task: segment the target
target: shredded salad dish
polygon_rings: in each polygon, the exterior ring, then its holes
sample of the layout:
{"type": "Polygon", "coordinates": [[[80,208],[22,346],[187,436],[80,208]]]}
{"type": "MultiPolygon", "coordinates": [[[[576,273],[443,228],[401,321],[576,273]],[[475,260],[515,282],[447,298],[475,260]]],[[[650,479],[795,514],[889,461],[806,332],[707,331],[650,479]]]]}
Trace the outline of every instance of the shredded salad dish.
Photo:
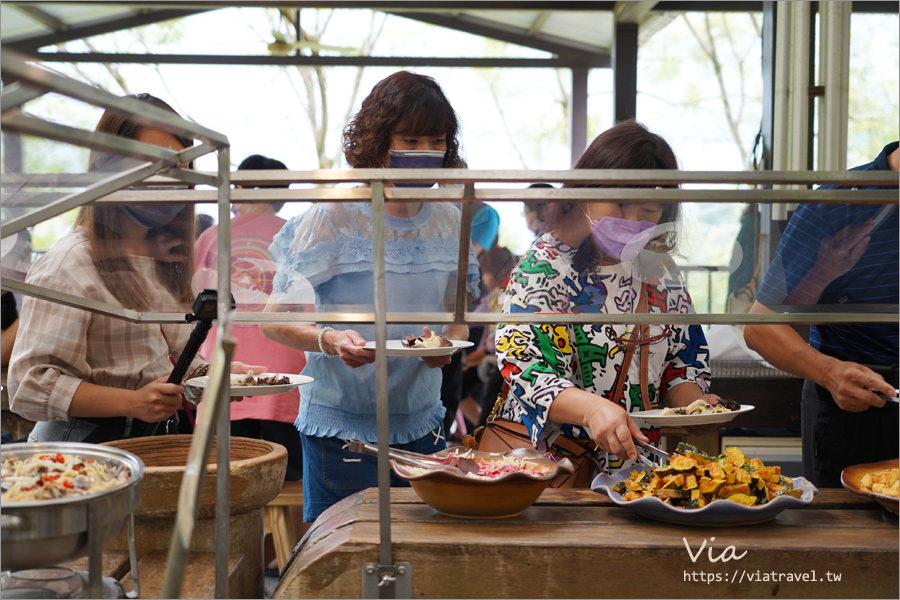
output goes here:
{"type": "Polygon", "coordinates": [[[5,457],[0,465],[0,499],[4,502],[23,502],[85,496],[103,491],[129,479],[131,475],[130,468],[126,465],[107,460],[85,459],[78,455],[54,452],[43,454],[36,454],[24,459],[15,456],[5,457]]]}
{"type": "MultiPolygon", "coordinates": [[[[507,455],[489,459],[472,456],[467,456],[468,452],[457,455],[463,458],[474,458],[480,467],[478,473],[467,473],[464,477],[478,479],[498,479],[511,474],[518,473],[540,478],[545,476],[552,469],[542,467],[530,461],[507,455]]],[[[411,476],[419,476],[435,471],[427,468],[402,465],[403,470],[411,476]]],[[[456,455],[450,454],[448,458],[456,455]]],[[[452,464],[451,461],[445,464],[452,464]]]]}

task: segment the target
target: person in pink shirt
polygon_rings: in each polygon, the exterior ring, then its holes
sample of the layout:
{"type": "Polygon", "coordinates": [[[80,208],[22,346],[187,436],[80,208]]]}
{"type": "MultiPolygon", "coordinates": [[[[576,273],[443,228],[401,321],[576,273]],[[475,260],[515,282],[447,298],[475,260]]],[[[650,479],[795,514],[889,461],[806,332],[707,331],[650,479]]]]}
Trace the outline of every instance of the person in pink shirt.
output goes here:
{"type": "MultiPolygon", "coordinates": [[[[286,221],[276,214],[284,207],[282,203],[247,203],[233,204],[234,216],[231,221],[232,252],[231,257],[232,291],[239,312],[262,312],[272,291],[272,279],[275,273],[275,264],[269,252],[269,246],[286,221]]],[[[280,444],[287,449],[289,457],[284,481],[301,481],[303,474],[303,460],[301,440],[294,423],[299,409],[299,389],[280,394],[251,397],[231,404],[231,435],[266,440],[280,444]]],[[[230,334],[238,341],[234,353],[234,361],[244,357],[267,357],[264,362],[271,373],[299,374],[306,365],[305,353],[266,339],[255,324],[233,323],[230,334]]],[[[218,225],[213,225],[201,234],[195,243],[195,260],[197,267],[196,285],[201,288],[217,288],[216,270],[218,225]]],[[[238,170],[288,169],[281,161],[255,154],[247,157],[239,166],[238,170]]],[[[295,532],[303,533],[302,509],[291,507],[295,532]]],[[[216,331],[215,325],[200,352],[211,357],[216,331]]],[[[267,572],[278,566],[273,558],[267,565],[267,572]]],[[[267,560],[274,553],[267,542],[267,560]]],[[[258,186],[284,189],[286,186],[258,186]]]]}
{"type": "MultiPolygon", "coordinates": [[[[286,221],[277,215],[284,203],[243,203],[233,205],[231,266],[232,272],[232,290],[239,312],[262,312],[271,293],[275,266],[268,249],[274,236],[286,221]]],[[[299,405],[299,391],[294,389],[287,393],[248,398],[243,401],[231,403],[231,435],[262,439],[282,444],[288,451],[288,464],[285,479],[292,482],[302,479],[302,449],[298,432],[294,425],[299,405]]],[[[245,357],[267,357],[265,363],[271,373],[299,374],[306,364],[304,352],[291,349],[263,337],[256,324],[234,323],[230,332],[238,341],[234,354],[235,361],[245,357]]],[[[216,271],[218,226],[214,225],[202,233],[195,244],[195,260],[198,270],[195,282],[200,287],[216,288],[216,271]]],[[[248,157],[239,165],[238,170],[288,169],[281,161],[255,154],[248,157]]],[[[210,357],[215,341],[215,326],[200,351],[210,357]]]]}

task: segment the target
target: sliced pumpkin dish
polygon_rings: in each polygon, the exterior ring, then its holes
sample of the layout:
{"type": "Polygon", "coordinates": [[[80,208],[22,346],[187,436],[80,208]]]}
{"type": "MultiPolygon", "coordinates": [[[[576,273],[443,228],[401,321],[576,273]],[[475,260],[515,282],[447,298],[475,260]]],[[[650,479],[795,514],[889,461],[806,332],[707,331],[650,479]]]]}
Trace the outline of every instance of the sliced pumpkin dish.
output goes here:
{"type": "Polygon", "coordinates": [[[656,497],[668,504],[687,509],[701,508],[716,500],[727,500],[747,506],[760,506],[783,494],[800,498],[803,491],[793,487],[793,482],[789,478],[783,477],[779,466],[767,466],[758,458],[747,459],[738,448],[729,448],[720,456],[709,456],[691,445],[679,443],[669,463],[651,471],[632,471],[629,477],[616,484],[612,489],[621,494],[624,500],[630,501],[645,497],[656,497]]]}

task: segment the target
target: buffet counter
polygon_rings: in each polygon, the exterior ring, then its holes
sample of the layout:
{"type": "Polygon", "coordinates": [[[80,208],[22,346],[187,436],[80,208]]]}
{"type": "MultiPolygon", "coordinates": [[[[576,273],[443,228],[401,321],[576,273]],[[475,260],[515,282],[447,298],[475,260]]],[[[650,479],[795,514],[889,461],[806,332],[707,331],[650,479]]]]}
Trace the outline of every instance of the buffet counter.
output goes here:
{"type": "MultiPolygon", "coordinates": [[[[780,597],[837,598],[898,597],[898,518],[874,502],[843,489],[823,489],[809,506],[782,511],[773,521],[753,526],[700,528],[654,522],[615,505],[604,495],[588,490],[546,490],[537,502],[514,519],[476,520],[444,517],[422,502],[411,489],[391,489],[393,561],[411,563],[413,598],[624,598],[647,597],[686,598],[720,597],[743,598],[780,597]]],[[[273,598],[362,598],[362,566],[379,561],[378,490],[370,489],[350,497],[324,512],[294,551],[273,598]]]]}

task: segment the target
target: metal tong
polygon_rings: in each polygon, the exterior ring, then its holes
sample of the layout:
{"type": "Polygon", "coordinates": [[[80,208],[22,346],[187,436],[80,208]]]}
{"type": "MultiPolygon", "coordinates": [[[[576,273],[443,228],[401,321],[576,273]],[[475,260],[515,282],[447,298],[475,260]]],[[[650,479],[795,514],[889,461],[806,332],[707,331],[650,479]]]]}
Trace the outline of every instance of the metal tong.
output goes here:
{"type": "MultiPolygon", "coordinates": [[[[402,464],[428,469],[441,469],[463,474],[473,473],[477,474],[479,470],[479,465],[474,459],[461,457],[457,454],[450,455],[445,459],[394,448],[389,448],[388,453],[391,458],[402,464]]],[[[349,448],[352,452],[368,454],[374,456],[378,456],[378,446],[357,440],[349,440],[349,448]]]]}
{"type": "MultiPolygon", "coordinates": [[[[666,461],[668,463],[671,457],[668,453],[650,444],[641,441],[637,439],[632,439],[636,447],[642,448],[666,461]]],[[[654,468],[658,466],[647,458],[639,453],[638,455],[639,459],[638,461],[643,464],[654,468]]]]}
{"type": "Polygon", "coordinates": [[[900,389],[895,389],[895,396],[893,397],[888,396],[879,391],[870,388],[870,391],[880,398],[887,402],[900,403],[900,389]]]}

